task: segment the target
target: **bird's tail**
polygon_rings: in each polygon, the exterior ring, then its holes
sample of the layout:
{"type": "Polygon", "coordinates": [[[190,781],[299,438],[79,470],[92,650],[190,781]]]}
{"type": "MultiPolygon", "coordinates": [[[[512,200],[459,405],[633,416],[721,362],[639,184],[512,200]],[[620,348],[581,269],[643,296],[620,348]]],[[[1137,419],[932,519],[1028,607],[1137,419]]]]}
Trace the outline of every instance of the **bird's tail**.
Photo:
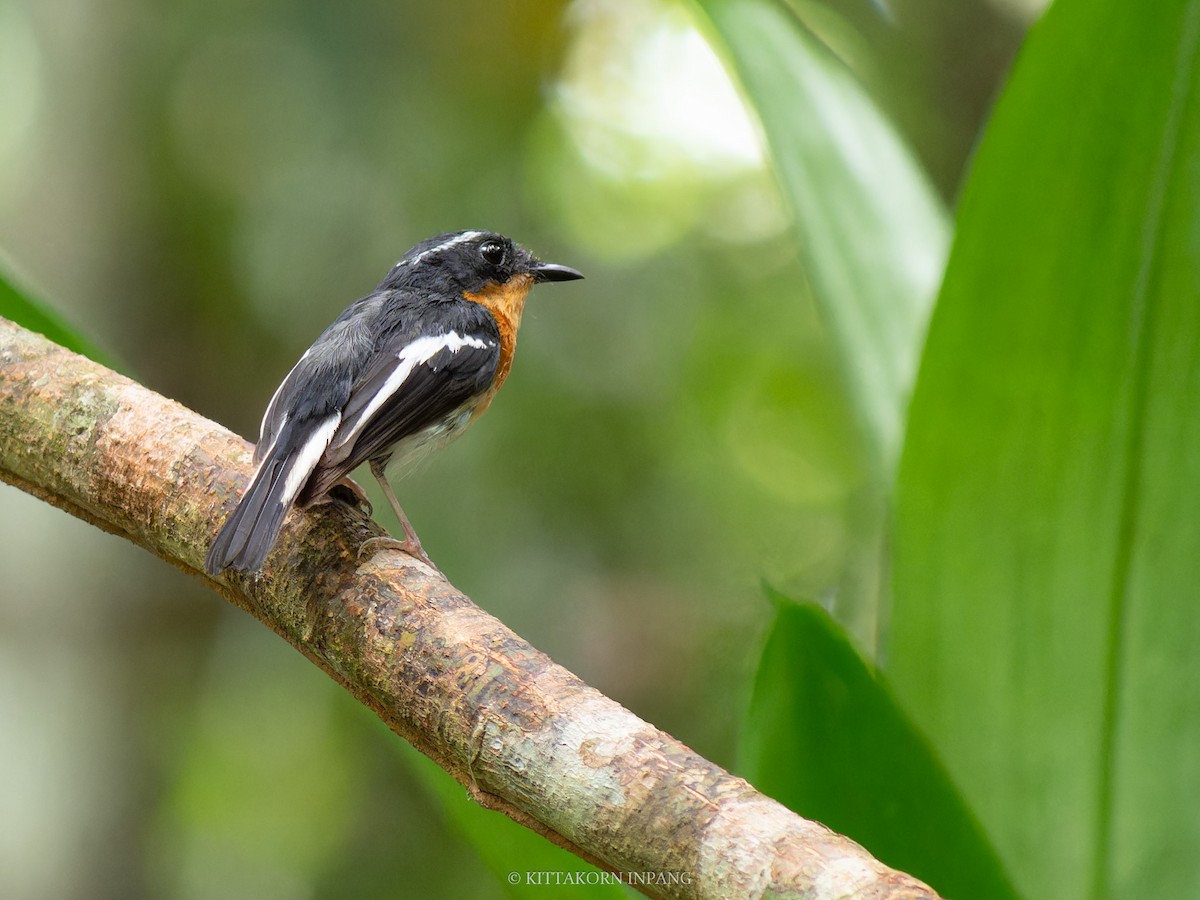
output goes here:
{"type": "Polygon", "coordinates": [[[265,459],[256,472],[240,501],[219,532],[206,557],[204,570],[211,576],[229,568],[239,571],[256,571],[261,568],[281,529],[283,521],[292,499],[286,496],[287,476],[295,461],[271,455],[265,459]]]}
{"type": "Polygon", "coordinates": [[[277,434],[236,508],[219,532],[205,560],[205,572],[215,576],[228,567],[238,571],[256,571],[260,569],[278,536],[285,516],[316,466],[340,422],[340,414],[336,413],[314,423],[309,420],[296,427],[290,423],[277,434]]]}

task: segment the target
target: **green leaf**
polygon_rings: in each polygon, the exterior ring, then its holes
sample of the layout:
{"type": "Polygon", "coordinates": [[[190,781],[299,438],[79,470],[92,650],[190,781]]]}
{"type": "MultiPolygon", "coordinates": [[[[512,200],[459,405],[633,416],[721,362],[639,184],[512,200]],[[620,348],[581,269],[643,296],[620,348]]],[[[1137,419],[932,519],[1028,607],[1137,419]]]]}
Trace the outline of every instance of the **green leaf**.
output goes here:
{"type": "Polygon", "coordinates": [[[461,785],[429,759],[408,745],[397,743],[404,758],[430,791],[440,802],[445,815],[478,852],[485,865],[495,874],[510,896],[532,900],[542,900],[558,891],[584,890],[589,897],[624,899],[630,896],[625,887],[608,881],[608,876],[569,852],[500,813],[484,808],[471,799],[461,785]],[[553,880],[559,876],[570,877],[570,873],[582,873],[582,885],[564,885],[553,880]]]}
{"type": "Polygon", "coordinates": [[[68,325],[65,320],[49,307],[35,300],[15,286],[11,278],[6,273],[0,260],[0,316],[42,335],[64,347],[110,367],[116,368],[111,358],[101,352],[89,341],[68,325]]]}
{"type": "Polygon", "coordinates": [[[1032,897],[1194,897],[1200,878],[1200,620],[1200,451],[1200,1],[1165,0],[1150,7],[1116,0],[1058,0],[1032,35],[989,127],[961,204],[957,239],[929,337],[899,476],[891,676],[899,695],[936,745],[1023,892],[1032,897]]]}
{"type": "Polygon", "coordinates": [[[888,864],[922,878],[947,897],[1012,898],[1016,896],[983,833],[923,737],[914,728],[876,673],[860,658],[841,629],[821,607],[811,604],[796,605],[776,594],[778,610],[761,659],[742,742],[741,762],[744,775],[760,789],[796,811],[856,840],[888,864]]]}
{"type": "Polygon", "coordinates": [[[811,288],[835,339],[852,397],[877,474],[889,480],[903,435],[905,415],[929,312],[943,269],[949,233],[946,211],[903,143],[848,70],[826,47],[811,36],[784,4],[770,0],[696,0],[715,32],[712,43],[726,56],[760,120],[783,192],[790,208],[811,288]]]}

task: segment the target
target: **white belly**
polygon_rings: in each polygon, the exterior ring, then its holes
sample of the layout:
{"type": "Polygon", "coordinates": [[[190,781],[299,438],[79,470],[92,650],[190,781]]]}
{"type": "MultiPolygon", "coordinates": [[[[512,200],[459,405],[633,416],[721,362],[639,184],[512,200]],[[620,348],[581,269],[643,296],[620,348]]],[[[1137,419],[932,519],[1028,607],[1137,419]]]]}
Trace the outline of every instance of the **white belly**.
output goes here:
{"type": "Polygon", "coordinates": [[[422,461],[427,455],[451,443],[463,434],[471,423],[476,403],[468,403],[460,407],[441,420],[402,440],[394,446],[387,468],[398,475],[402,475],[409,471],[422,461]]]}

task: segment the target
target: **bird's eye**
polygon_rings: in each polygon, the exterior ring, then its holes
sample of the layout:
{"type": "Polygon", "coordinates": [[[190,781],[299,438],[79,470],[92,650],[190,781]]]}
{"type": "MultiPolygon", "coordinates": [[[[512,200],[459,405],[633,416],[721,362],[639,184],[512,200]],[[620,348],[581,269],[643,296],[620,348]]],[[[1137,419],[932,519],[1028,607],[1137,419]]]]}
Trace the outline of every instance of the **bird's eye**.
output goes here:
{"type": "Polygon", "coordinates": [[[503,245],[496,241],[486,241],[480,247],[480,251],[481,255],[486,262],[492,265],[498,265],[503,261],[505,253],[503,245]]]}

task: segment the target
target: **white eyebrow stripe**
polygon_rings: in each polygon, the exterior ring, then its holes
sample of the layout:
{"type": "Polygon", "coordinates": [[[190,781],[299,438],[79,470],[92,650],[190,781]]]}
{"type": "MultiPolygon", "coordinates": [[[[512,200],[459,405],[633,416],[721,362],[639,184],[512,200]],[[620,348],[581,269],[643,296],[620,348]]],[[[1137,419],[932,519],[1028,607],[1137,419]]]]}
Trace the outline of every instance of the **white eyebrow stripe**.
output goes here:
{"type": "Polygon", "coordinates": [[[292,503],[302,486],[314,469],[328,446],[341,421],[341,412],[335,412],[323,421],[315,430],[298,452],[292,456],[292,466],[287,477],[281,502],[286,506],[292,503]]]}
{"type": "Polygon", "coordinates": [[[486,232],[478,231],[467,231],[453,237],[406,260],[402,259],[396,263],[396,267],[413,265],[424,258],[461,243],[464,243],[482,236],[486,232]]]}
{"type": "Polygon", "coordinates": [[[471,336],[462,336],[454,330],[440,335],[419,337],[403,347],[396,355],[398,364],[358,417],[347,433],[338,437],[330,446],[337,448],[343,447],[355,438],[386,402],[397,393],[410,376],[417,365],[426,363],[437,353],[444,349],[454,353],[467,346],[479,349],[485,349],[490,346],[490,342],[471,336]]]}

